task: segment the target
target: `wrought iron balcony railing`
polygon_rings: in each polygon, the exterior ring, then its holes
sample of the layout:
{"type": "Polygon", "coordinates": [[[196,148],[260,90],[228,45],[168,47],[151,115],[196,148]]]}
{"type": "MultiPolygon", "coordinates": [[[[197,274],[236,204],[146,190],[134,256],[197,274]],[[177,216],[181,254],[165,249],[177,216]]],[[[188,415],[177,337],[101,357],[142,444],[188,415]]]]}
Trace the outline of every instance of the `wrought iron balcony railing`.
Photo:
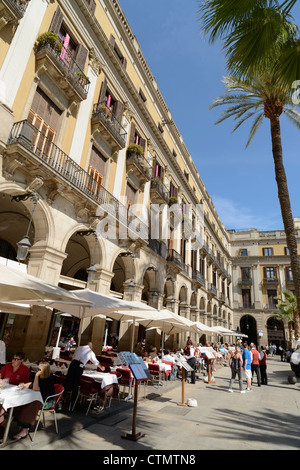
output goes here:
{"type": "Polygon", "coordinates": [[[29,4],[30,0],[3,0],[4,5],[6,5],[17,19],[21,19],[24,15],[29,4]]]}
{"type": "Polygon", "coordinates": [[[123,149],[126,145],[127,133],[119,121],[109,107],[107,107],[106,102],[100,102],[95,104],[94,104],[93,108],[92,119],[93,120],[99,119],[101,122],[118,142],[123,149]]]}
{"type": "Polygon", "coordinates": [[[83,71],[76,62],[70,51],[62,45],[61,49],[54,43],[50,41],[41,41],[37,46],[36,51],[36,55],[38,59],[42,52],[44,52],[50,56],[64,76],[68,81],[72,87],[76,89],[82,96],[82,98],[86,98],[90,86],[90,82],[88,78],[83,71]]]}
{"type": "Polygon", "coordinates": [[[8,145],[18,143],[34,154],[45,166],[72,185],[86,196],[99,205],[103,206],[107,212],[114,217],[121,223],[130,228],[130,221],[135,220],[134,226],[139,234],[141,238],[148,239],[148,226],[137,217],[129,214],[128,208],[124,205],[110,193],[86,171],[30,123],[25,120],[14,124],[8,141],[8,145]]]}

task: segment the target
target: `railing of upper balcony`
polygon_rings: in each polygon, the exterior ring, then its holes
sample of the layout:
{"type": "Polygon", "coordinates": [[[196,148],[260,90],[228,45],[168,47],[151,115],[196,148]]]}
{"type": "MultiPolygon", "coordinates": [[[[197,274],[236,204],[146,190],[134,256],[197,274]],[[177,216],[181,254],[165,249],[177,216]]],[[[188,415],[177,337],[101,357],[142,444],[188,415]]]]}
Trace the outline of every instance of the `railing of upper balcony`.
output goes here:
{"type": "Polygon", "coordinates": [[[151,180],[151,190],[154,190],[158,192],[164,200],[168,203],[169,201],[169,192],[168,187],[164,184],[160,178],[156,177],[151,180]]]}
{"type": "Polygon", "coordinates": [[[11,8],[14,13],[18,18],[22,18],[23,17],[25,13],[30,0],[6,0],[7,5],[11,8]]]}
{"type": "Polygon", "coordinates": [[[67,181],[73,184],[79,190],[96,203],[104,207],[105,210],[127,227],[133,219],[136,221],[134,225],[137,227],[135,231],[140,233],[141,238],[148,239],[148,228],[146,224],[138,218],[130,215],[127,207],[121,203],[98,182],[58,147],[30,123],[27,121],[22,121],[14,124],[9,137],[8,144],[19,143],[40,159],[50,168],[67,181]]]}
{"type": "Polygon", "coordinates": [[[87,95],[89,90],[90,82],[88,78],[83,71],[76,62],[70,51],[66,48],[65,48],[61,42],[59,42],[60,46],[58,46],[56,42],[44,40],[38,44],[36,51],[37,53],[43,50],[45,50],[52,55],[60,67],[61,67],[70,83],[77,89],[87,95]]]}
{"type": "Polygon", "coordinates": [[[151,177],[151,166],[149,162],[146,159],[143,154],[139,154],[132,152],[127,151],[127,162],[132,163],[136,164],[135,165],[146,180],[150,181],[151,177]]]}
{"type": "Polygon", "coordinates": [[[107,107],[106,102],[100,102],[95,104],[94,104],[93,108],[92,119],[96,117],[100,117],[110,131],[116,138],[122,142],[125,147],[127,138],[127,133],[119,121],[111,111],[109,107],[107,107]]]}

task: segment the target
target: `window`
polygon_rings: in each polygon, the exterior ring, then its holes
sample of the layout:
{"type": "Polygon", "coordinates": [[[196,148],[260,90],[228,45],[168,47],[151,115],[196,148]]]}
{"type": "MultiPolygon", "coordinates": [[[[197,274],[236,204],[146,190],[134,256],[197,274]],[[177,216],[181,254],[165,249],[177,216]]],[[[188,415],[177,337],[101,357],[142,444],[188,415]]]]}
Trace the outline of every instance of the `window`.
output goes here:
{"type": "Polygon", "coordinates": [[[289,266],[285,268],[286,270],[286,280],[289,281],[293,282],[293,276],[291,266],[289,266]]]}
{"type": "Polygon", "coordinates": [[[136,195],[137,191],[136,190],[131,184],[127,182],[126,193],[127,201],[127,205],[128,209],[133,205],[135,204],[136,199],[136,195]]]}
{"type": "Polygon", "coordinates": [[[242,279],[246,280],[251,279],[251,272],[250,267],[241,267],[241,271],[242,279]]]}
{"type": "Polygon", "coordinates": [[[111,34],[110,39],[110,43],[113,49],[121,63],[124,68],[125,70],[127,66],[127,61],[116,42],[116,41],[115,37],[111,34]]]}
{"type": "Polygon", "coordinates": [[[158,123],[158,128],[162,135],[164,132],[164,128],[162,124],[160,123],[158,123]]]}
{"type": "Polygon", "coordinates": [[[290,248],[286,247],[284,249],[284,254],[288,256],[290,255],[289,249],[290,248]]]}
{"type": "Polygon", "coordinates": [[[273,256],[273,248],[267,247],[269,248],[263,248],[263,256],[273,256]]]}
{"type": "MultiPolygon", "coordinates": [[[[103,178],[105,175],[105,167],[107,160],[98,149],[94,146],[92,148],[90,159],[90,163],[89,168],[93,168],[101,177],[101,179],[100,183],[102,183],[103,178]]],[[[99,179],[97,176],[97,180],[99,181],[99,179]]]]}
{"type": "Polygon", "coordinates": [[[171,180],[170,185],[169,197],[179,198],[178,197],[178,188],[176,187],[175,186],[171,180]]]}
{"type": "Polygon", "coordinates": [[[184,172],[184,177],[185,177],[188,182],[189,180],[189,176],[188,171],[187,173],[185,169],[184,172]]]}
{"type": "Polygon", "coordinates": [[[278,301],[275,299],[277,296],[277,290],[267,290],[268,306],[270,308],[276,308],[277,304],[278,301]]]}
{"type": "Polygon", "coordinates": [[[243,307],[246,308],[251,308],[251,293],[250,289],[242,289],[242,297],[243,307]]]}
{"type": "Polygon", "coordinates": [[[36,145],[36,150],[42,154],[47,154],[59,128],[60,118],[62,113],[59,109],[41,89],[37,88],[30,111],[28,117],[28,121],[36,127],[40,134],[36,132],[33,137],[33,144],[36,145]]]}
{"type": "Polygon", "coordinates": [[[71,65],[72,61],[76,54],[77,45],[72,39],[68,32],[66,30],[64,26],[61,26],[60,31],[59,29],[58,35],[59,39],[63,46],[60,57],[69,67],[71,65]]]}
{"type": "Polygon", "coordinates": [[[247,249],[240,249],[239,253],[241,257],[242,256],[247,256],[247,249]]]}
{"type": "Polygon", "coordinates": [[[276,280],[277,278],[277,276],[276,267],[270,266],[272,267],[264,267],[264,276],[266,280],[276,280]]]}
{"type": "Polygon", "coordinates": [[[152,178],[158,178],[163,182],[164,182],[164,178],[165,172],[164,168],[160,165],[155,156],[152,170],[152,178]]]}
{"type": "Polygon", "coordinates": [[[143,102],[146,104],[147,100],[147,98],[142,89],[141,88],[140,86],[139,91],[139,95],[143,102]]]}

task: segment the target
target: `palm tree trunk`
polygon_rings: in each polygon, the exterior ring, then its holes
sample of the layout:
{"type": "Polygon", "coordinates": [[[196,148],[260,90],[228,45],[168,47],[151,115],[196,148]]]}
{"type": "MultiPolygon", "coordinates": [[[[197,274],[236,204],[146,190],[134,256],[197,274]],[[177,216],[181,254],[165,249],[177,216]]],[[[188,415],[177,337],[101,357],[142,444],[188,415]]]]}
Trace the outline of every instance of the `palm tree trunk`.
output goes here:
{"type": "Polygon", "coordinates": [[[287,245],[290,254],[292,275],[295,289],[295,295],[297,302],[297,309],[294,313],[294,319],[295,339],[297,340],[300,336],[300,321],[299,317],[300,301],[300,268],[299,259],[297,251],[297,243],[294,224],[291,207],[285,169],[283,163],[283,156],[281,138],[281,133],[279,115],[274,114],[270,119],[273,157],[275,166],[275,173],[278,190],[278,196],[280,204],[283,223],[286,235],[287,245]]]}

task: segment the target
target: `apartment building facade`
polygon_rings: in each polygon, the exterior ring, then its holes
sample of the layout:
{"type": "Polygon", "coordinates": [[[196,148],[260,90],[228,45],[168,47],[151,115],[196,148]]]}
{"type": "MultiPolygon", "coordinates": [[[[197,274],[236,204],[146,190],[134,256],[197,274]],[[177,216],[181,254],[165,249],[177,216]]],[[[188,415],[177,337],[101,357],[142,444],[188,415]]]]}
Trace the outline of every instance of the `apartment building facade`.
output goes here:
{"type": "MultiPolygon", "coordinates": [[[[294,288],[288,248],[287,248],[285,232],[280,230],[268,231],[260,231],[256,229],[230,231],[233,286],[233,309],[235,322],[255,343],[267,344],[274,343],[287,345],[289,339],[288,334],[287,323],[276,318],[278,299],[284,299],[284,291],[294,292],[294,288]]],[[[300,233],[298,220],[295,219],[296,235],[300,245],[300,233]]]]}
{"type": "MultiPolygon", "coordinates": [[[[238,265],[233,248],[239,241],[238,235],[225,230],[204,184],[130,26],[117,0],[0,0],[0,163],[0,261],[8,265],[70,290],[88,288],[129,300],[140,300],[159,309],[164,307],[188,318],[211,326],[220,325],[236,330],[246,313],[239,310],[233,295],[240,295],[233,277],[238,265]],[[25,234],[29,252],[22,257],[19,250],[25,234]]],[[[46,344],[55,344],[58,328],[64,322],[65,329],[77,333],[79,320],[64,318],[44,308],[33,306],[30,310],[10,307],[0,313],[0,335],[7,338],[9,352],[23,349],[30,359],[40,358],[46,344]]],[[[104,335],[107,328],[112,337],[118,337],[120,347],[125,348],[130,344],[131,327],[124,323],[108,322],[98,317],[82,321],[82,341],[93,340],[97,352],[101,350],[104,335]]],[[[134,333],[135,340],[145,337],[153,344],[159,344],[159,335],[136,326],[134,333]]],[[[168,345],[175,346],[185,344],[186,333],[168,338],[168,345]]],[[[263,329],[263,320],[257,324],[263,329]]]]}

